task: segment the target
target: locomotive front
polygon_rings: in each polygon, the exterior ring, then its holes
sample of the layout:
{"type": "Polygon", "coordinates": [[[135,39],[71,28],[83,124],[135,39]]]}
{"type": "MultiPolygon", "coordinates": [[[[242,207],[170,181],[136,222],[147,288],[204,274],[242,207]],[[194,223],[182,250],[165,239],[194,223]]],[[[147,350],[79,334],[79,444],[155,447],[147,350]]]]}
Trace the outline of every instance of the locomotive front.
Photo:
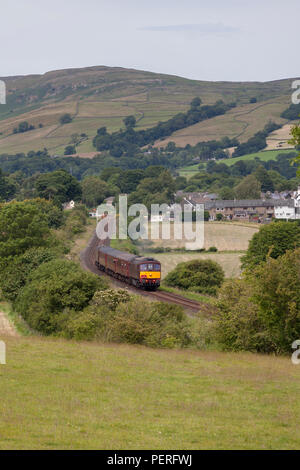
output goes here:
{"type": "Polygon", "coordinates": [[[161,265],[158,261],[154,260],[148,261],[144,260],[139,266],[140,284],[145,287],[154,288],[156,288],[160,286],[161,274],[161,265]]]}

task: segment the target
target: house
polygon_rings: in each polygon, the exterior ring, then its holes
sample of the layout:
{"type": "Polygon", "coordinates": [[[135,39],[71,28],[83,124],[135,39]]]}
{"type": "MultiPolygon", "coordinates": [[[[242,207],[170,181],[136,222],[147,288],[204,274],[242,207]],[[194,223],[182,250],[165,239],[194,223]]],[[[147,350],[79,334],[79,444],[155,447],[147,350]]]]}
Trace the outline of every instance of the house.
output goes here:
{"type": "Polygon", "coordinates": [[[92,209],[88,214],[89,214],[89,217],[93,218],[97,218],[97,211],[96,209],[92,209]]]}
{"type": "Polygon", "coordinates": [[[74,209],[75,205],[75,203],[72,199],[70,202],[66,203],[65,202],[62,206],[64,211],[65,210],[70,210],[74,209]]]}

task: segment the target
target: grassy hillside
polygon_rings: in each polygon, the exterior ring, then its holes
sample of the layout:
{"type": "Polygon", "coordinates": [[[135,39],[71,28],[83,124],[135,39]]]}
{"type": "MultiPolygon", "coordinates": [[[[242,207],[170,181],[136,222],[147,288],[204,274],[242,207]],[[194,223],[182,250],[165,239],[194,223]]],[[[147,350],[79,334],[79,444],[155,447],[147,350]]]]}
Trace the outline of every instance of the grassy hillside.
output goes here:
{"type": "Polygon", "coordinates": [[[162,350],[153,350],[141,347],[70,342],[40,338],[7,338],[7,365],[0,367],[1,418],[0,427],[0,449],[174,449],[295,449],[299,448],[298,424],[300,417],[299,393],[300,389],[299,369],[288,358],[247,354],[162,350]]]}
{"type": "MultiPolygon", "coordinates": [[[[263,83],[255,82],[209,82],[184,79],[179,77],[127,69],[104,67],[91,67],[87,68],[55,71],[40,75],[13,77],[4,78],[8,90],[7,105],[0,105],[0,153],[13,153],[46,148],[53,154],[62,154],[65,146],[70,143],[72,133],[86,133],[89,138],[78,147],[78,154],[90,154],[95,151],[92,145],[92,138],[99,127],[106,126],[110,132],[119,129],[125,116],[134,114],[138,122],[138,129],[150,127],[173,116],[179,112],[187,110],[193,97],[200,96],[205,104],[211,104],[220,98],[227,102],[237,101],[238,106],[225,116],[220,116],[175,133],[169,140],[174,140],[180,145],[227,136],[240,136],[241,140],[245,140],[263,127],[270,118],[283,123],[288,121],[279,118],[281,111],[287,107],[290,101],[291,79],[263,83]],[[25,120],[37,127],[40,123],[44,127],[22,134],[12,135],[13,129],[25,120]],[[73,115],[73,123],[63,126],[59,125],[59,117],[67,112],[73,115]],[[259,102],[249,105],[249,99],[255,96],[259,102]]],[[[169,141],[165,140],[156,145],[164,145],[169,141]]]]}
{"type": "MultiPolygon", "coordinates": [[[[230,158],[218,161],[218,163],[224,163],[230,166],[239,161],[252,160],[258,158],[263,161],[276,160],[277,155],[280,154],[290,153],[293,152],[293,148],[288,150],[268,150],[254,153],[241,156],[241,157],[230,158]]],[[[200,171],[199,168],[199,164],[182,167],[178,170],[180,175],[189,178],[200,171]]]]}

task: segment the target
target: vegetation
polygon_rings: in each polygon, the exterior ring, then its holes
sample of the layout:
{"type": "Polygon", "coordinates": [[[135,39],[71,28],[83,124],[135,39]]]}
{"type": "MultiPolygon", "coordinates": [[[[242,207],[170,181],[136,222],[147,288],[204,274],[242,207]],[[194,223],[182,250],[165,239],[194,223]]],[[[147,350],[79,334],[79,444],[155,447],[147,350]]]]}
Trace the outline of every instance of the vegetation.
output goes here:
{"type": "Polygon", "coordinates": [[[111,155],[118,158],[125,154],[129,155],[136,153],[138,149],[147,145],[152,144],[158,139],[169,136],[174,132],[180,129],[187,127],[204,120],[215,116],[224,114],[230,109],[235,106],[236,103],[226,104],[221,100],[217,101],[214,105],[205,105],[201,106],[201,98],[194,98],[190,105],[190,109],[185,113],[179,113],[167,121],[163,122],[159,122],[156,126],[144,130],[136,131],[134,129],[136,122],[134,116],[129,116],[123,121],[127,130],[109,134],[106,129],[102,127],[98,129],[97,134],[93,140],[93,144],[98,151],[109,150],[111,155]]]}
{"type": "Polygon", "coordinates": [[[19,123],[18,127],[14,128],[13,132],[14,134],[23,133],[30,131],[35,129],[35,126],[31,125],[26,121],[24,121],[19,123]]]}
{"type": "Polygon", "coordinates": [[[241,280],[233,280],[226,283],[221,290],[218,302],[218,312],[216,322],[217,341],[226,349],[237,351],[241,350],[282,353],[290,353],[292,341],[299,337],[300,325],[300,248],[293,251],[289,251],[275,259],[268,257],[266,261],[250,272],[241,280]]]}
{"type": "Polygon", "coordinates": [[[63,203],[71,201],[69,200],[79,201],[81,197],[82,193],[81,187],[77,180],[72,176],[66,172],[61,170],[59,170],[51,173],[47,173],[38,177],[35,183],[35,187],[37,194],[41,197],[49,200],[53,200],[54,203],[60,206],[63,203]]]}
{"type": "MultiPolygon", "coordinates": [[[[290,79],[275,82],[259,83],[242,83],[208,82],[189,80],[173,76],[140,71],[105,67],[91,67],[84,69],[62,70],[38,76],[18,77],[18,87],[10,86],[11,90],[7,98],[7,105],[3,105],[0,110],[1,130],[4,138],[0,138],[0,153],[14,154],[48,148],[53,155],[62,155],[71,135],[77,133],[86,133],[89,138],[79,144],[78,153],[93,153],[92,137],[96,135],[97,128],[106,126],[109,133],[119,130],[127,116],[134,116],[137,124],[135,129],[140,130],[155,127],[158,122],[165,122],[180,112],[186,113],[194,96],[201,96],[204,105],[210,105],[221,99],[227,103],[237,101],[237,107],[224,115],[218,116],[178,131],[180,133],[186,130],[187,136],[182,141],[173,134],[170,139],[175,141],[177,146],[193,145],[201,140],[217,139],[227,135],[231,138],[242,133],[242,138],[246,140],[264,127],[268,119],[276,119],[285,108],[290,95],[290,79]],[[21,119],[35,126],[37,131],[33,132],[30,140],[23,139],[21,134],[11,135],[12,127],[17,127],[21,119]],[[73,118],[70,124],[57,127],[58,119],[65,114],[70,114],[73,118]],[[254,96],[258,98],[260,105],[249,105],[249,100],[254,96]],[[213,124],[213,135],[206,133],[206,126],[213,124]],[[245,120],[249,125],[245,131],[245,120]],[[38,129],[40,123],[43,123],[43,128],[38,129]]],[[[7,78],[8,83],[15,82],[14,78],[7,78]]],[[[162,146],[167,145],[167,140],[159,142],[162,146]]]]}
{"type": "Polygon", "coordinates": [[[60,118],[60,120],[59,120],[61,125],[68,124],[72,122],[72,118],[70,114],[68,113],[63,114],[60,118]]]}
{"type": "Polygon", "coordinates": [[[299,119],[300,113],[300,104],[291,104],[286,110],[281,113],[281,117],[282,117],[289,120],[295,120],[299,119]]]}
{"type": "Polygon", "coordinates": [[[83,272],[81,268],[75,263],[61,259],[56,259],[43,264],[36,269],[30,276],[28,281],[17,297],[15,304],[16,311],[22,315],[31,328],[44,334],[58,334],[64,330],[66,321],[77,312],[82,310],[89,303],[97,289],[105,288],[105,284],[101,278],[91,274],[83,272]]]}
{"type": "Polygon", "coordinates": [[[233,193],[234,197],[227,198],[230,199],[234,199],[235,195],[238,199],[260,199],[261,195],[261,185],[257,178],[253,175],[251,174],[242,179],[243,180],[235,187],[235,191],[233,193]]]}
{"type": "Polygon", "coordinates": [[[16,187],[13,183],[9,178],[5,176],[0,167],[0,202],[12,199],[16,192],[16,187]]]}
{"type": "Polygon", "coordinates": [[[38,449],[42,450],[73,449],[164,449],[295,449],[299,449],[298,424],[300,415],[299,396],[299,374],[289,357],[277,357],[257,354],[183,350],[157,350],[140,346],[74,342],[48,338],[6,338],[9,357],[7,364],[1,371],[0,392],[2,398],[0,404],[0,449],[38,449]],[[248,424],[241,427],[241,422],[248,424]]]}
{"type": "Polygon", "coordinates": [[[249,247],[246,254],[243,258],[243,267],[251,269],[257,265],[265,262],[268,256],[275,259],[284,254],[287,250],[292,250],[300,246],[300,225],[295,222],[289,222],[279,221],[263,226],[258,233],[254,234],[249,244],[249,247]]]}
{"type": "Polygon", "coordinates": [[[238,157],[243,155],[257,152],[265,148],[267,145],[266,139],[269,134],[275,130],[279,129],[282,126],[270,121],[264,128],[263,131],[258,132],[252,137],[248,141],[238,145],[233,154],[233,157],[238,157]]]}
{"type": "Polygon", "coordinates": [[[194,260],[192,261],[178,264],[175,269],[166,276],[165,281],[166,285],[179,288],[210,295],[216,295],[218,288],[222,285],[225,276],[222,267],[217,263],[211,260],[194,260]]]}
{"type": "MultiPolygon", "coordinates": [[[[294,126],[291,131],[292,138],[290,142],[298,148],[300,147],[300,126],[298,125],[299,126],[294,126]]],[[[298,169],[297,174],[299,178],[300,176],[300,153],[295,159],[294,161],[297,165],[298,163],[298,169]]]]}

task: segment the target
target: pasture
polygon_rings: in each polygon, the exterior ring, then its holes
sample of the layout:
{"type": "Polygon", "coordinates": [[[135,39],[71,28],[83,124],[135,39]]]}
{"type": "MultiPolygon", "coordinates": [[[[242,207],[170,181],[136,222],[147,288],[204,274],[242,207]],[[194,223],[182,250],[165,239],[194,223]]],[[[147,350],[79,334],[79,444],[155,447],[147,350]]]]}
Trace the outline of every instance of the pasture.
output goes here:
{"type": "Polygon", "coordinates": [[[175,132],[168,138],[156,142],[157,147],[165,146],[171,141],[175,142],[178,147],[185,147],[187,144],[194,145],[199,142],[203,142],[211,140],[219,140],[223,137],[227,136],[231,138],[237,137],[240,142],[245,142],[257,132],[262,130],[267,123],[272,120],[279,124],[283,124],[288,121],[280,117],[281,112],[287,108],[289,102],[287,97],[283,97],[268,100],[261,103],[249,104],[244,103],[232,109],[224,115],[218,116],[201,122],[175,132]]]}
{"type": "Polygon", "coordinates": [[[218,139],[226,135],[230,137],[237,136],[243,141],[262,128],[269,119],[285,123],[279,116],[282,110],[288,107],[290,96],[290,79],[263,83],[221,82],[209,82],[190,80],[179,77],[127,69],[104,67],[90,67],[88,68],[56,71],[34,76],[16,78],[12,77],[6,78],[8,93],[8,104],[0,107],[0,153],[14,153],[47,148],[53,154],[63,155],[64,147],[69,144],[71,135],[75,133],[85,133],[89,138],[77,147],[78,155],[93,152],[92,139],[99,127],[106,126],[109,132],[116,131],[122,127],[124,116],[133,115],[137,118],[137,129],[142,129],[156,125],[160,121],[166,121],[177,113],[187,111],[191,100],[196,96],[200,96],[204,104],[212,104],[221,99],[226,102],[237,101],[237,106],[228,113],[176,132],[165,140],[157,142],[158,146],[166,145],[169,140],[174,141],[179,145],[194,144],[200,141],[218,139]],[[42,124],[43,128],[23,134],[11,134],[20,121],[26,121],[36,126],[42,124]],[[73,116],[73,122],[62,127],[59,123],[59,117],[66,112],[73,116]],[[254,104],[249,104],[249,98],[256,95],[260,101],[254,104]]]}
{"type": "MultiPolygon", "coordinates": [[[[248,247],[249,241],[255,233],[259,230],[259,226],[253,223],[243,224],[244,223],[226,222],[208,222],[204,224],[204,248],[216,247],[220,251],[245,251],[248,247]]],[[[170,224],[170,239],[164,240],[161,237],[161,231],[159,239],[151,239],[151,223],[149,223],[149,240],[144,241],[140,240],[139,244],[145,252],[148,247],[154,248],[159,247],[175,249],[180,248],[184,249],[187,240],[183,232],[182,240],[178,240],[174,239],[173,223],[170,224]]],[[[195,223],[193,223],[193,230],[195,230],[195,223]]]]}
{"type": "Polygon", "coordinates": [[[23,338],[4,338],[7,346],[7,365],[0,365],[0,449],[121,449],[298,449],[300,444],[298,425],[300,414],[299,392],[300,388],[299,367],[292,364],[289,357],[279,357],[246,353],[227,353],[207,351],[179,350],[158,350],[135,346],[92,343],[80,343],[37,337],[23,338]]]}
{"type": "MultiPolygon", "coordinates": [[[[224,163],[229,166],[230,166],[239,161],[243,161],[252,160],[258,158],[263,161],[276,160],[277,155],[282,154],[287,154],[292,152],[295,150],[292,148],[288,150],[286,149],[266,150],[250,154],[247,154],[239,157],[223,159],[216,162],[219,163],[224,163]]],[[[204,170],[199,170],[199,164],[195,164],[188,166],[182,167],[178,169],[179,174],[188,178],[192,177],[193,175],[204,170]]]]}
{"type": "Polygon", "coordinates": [[[195,260],[208,259],[216,262],[221,265],[225,273],[226,278],[235,278],[240,276],[241,272],[241,257],[245,253],[160,253],[151,255],[161,262],[162,270],[162,279],[180,263],[195,260]]]}

